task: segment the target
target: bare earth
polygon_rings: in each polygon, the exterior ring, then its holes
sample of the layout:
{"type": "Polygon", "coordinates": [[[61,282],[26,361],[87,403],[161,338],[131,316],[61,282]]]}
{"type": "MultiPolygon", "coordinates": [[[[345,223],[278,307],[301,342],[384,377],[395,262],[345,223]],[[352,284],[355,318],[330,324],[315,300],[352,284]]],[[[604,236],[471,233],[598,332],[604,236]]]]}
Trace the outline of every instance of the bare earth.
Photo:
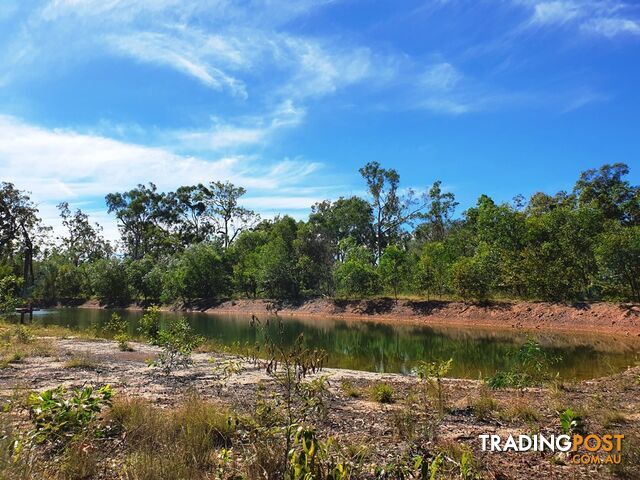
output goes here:
{"type": "MultiPolygon", "coordinates": [[[[508,479],[552,478],[615,478],[606,466],[592,467],[573,465],[564,457],[554,457],[549,453],[516,453],[500,454],[481,451],[478,435],[499,433],[503,435],[529,433],[536,427],[545,433],[560,433],[556,410],[570,407],[583,413],[587,431],[598,433],[622,432],[629,436],[640,434],[640,367],[634,367],[622,373],[596,380],[563,385],[559,389],[530,388],[520,392],[509,390],[487,391],[481,381],[445,379],[444,385],[448,406],[448,413],[436,428],[435,437],[439,443],[449,441],[467,444],[485,467],[491,478],[508,479]],[[496,411],[481,416],[473,409],[481,395],[491,395],[497,403],[496,411]],[[528,410],[535,412],[536,421],[516,412],[528,410]],[[618,415],[607,420],[613,411],[618,415]]],[[[180,401],[189,390],[230,405],[239,412],[253,407],[259,382],[271,382],[264,370],[243,361],[244,371],[224,381],[214,374],[213,363],[230,357],[206,353],[194,354],[194,367],[165,376],[145,364],[145,359],[155,356],[157,348],[133,342],[134,352],[121,352],[113,341],[70,338],[47,338],[56,353],[53,357],[31,357],[0,370],[0,403],[5,402],[21,391],[41,390],[62,384],[73,386],[111,384],[117,395],[142,396],[162,407],[169,407],[180,401]],[[89,360],[91,365],[80,368],[65,368],[65,361],[79,356],[89,360]]],[[[321,426],[322,434],[336,436],[342,441],[352,441],[370,446],[372,457],[379,461],[391,461],[409,448],[410,443],[399,429],[398,416],[407,413],[407,398],[418,380],[407,376],[326,369],[320,373],[328,376],[331,393],[328,405],[328,416],[321,426]],[[363,390],[374,382],[384,381],[394,386],[396,402],[389,405],[378,404],[366,396],[351,398],[339,387],[345,379],[363,390]]]]}

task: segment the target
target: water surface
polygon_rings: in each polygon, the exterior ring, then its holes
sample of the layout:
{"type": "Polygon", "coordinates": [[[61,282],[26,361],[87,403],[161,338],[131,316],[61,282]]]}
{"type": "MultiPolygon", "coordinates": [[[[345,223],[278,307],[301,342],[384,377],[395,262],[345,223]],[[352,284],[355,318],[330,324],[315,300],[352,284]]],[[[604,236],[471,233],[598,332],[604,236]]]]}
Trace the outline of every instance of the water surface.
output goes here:
{"type": "MultiPolygon", "coordinates": [[[[378,372],[409,373],[418,360],[445,360],[453,357],[453,367],[449,376],[464,378],[480,378],[509,367],[513,352],[530,337],[536,339],[547,352],[563,359],[554,367],[564,379],[579,379],[592,378],[622,371],[640,360],[640,342],[634,339],[609,336],[550,333],[526,333],[509,330],[497,330],[451,327],[438,327],[399,325],[362,321],[315,318],[300,318],[287,316],[282,318],[285,343],[292,344],[301,333],[307,346],[325,349],[329,353],[328,367],[378,372]]],[[[264,332],[251,326],[250,317],[245,315],[215,315],[198,313],[184,314],[162,312],[162,321],[167,322],[170,318],[178,315],[185,316],[198,334],[225,344],[264,342],[264,332]]],[[[58,325],[80,330],[100,328],[110,317],[114,310],[84,309],[70,308],[44,311],[34,317],[34,322],[47,325],[58,325]]],[[[135,334],[141,311],[117,311],[129,321],[129,333],[135,334]]],[[[270,328],[275,331],[277,322],[270,321],[270,328]]]]}

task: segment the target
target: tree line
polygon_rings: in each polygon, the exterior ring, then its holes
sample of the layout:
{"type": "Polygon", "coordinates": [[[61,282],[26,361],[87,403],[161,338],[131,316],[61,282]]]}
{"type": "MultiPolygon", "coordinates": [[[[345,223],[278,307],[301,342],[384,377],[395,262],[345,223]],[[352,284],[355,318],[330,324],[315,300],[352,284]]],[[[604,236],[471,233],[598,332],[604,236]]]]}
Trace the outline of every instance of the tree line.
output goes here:
{"type": "Polygon", "coordinates": [[[623,163],[607,164],[581,173],[572,190],[515,197],[511,202],[499,203],[482,194],[475,205],[456,217],[456,197],[437,181],[422,193],[400,188],[400,173],[372,161],[359,170],[368,191],[367,198],[352,196],[314,204],[305,222],[285,215],[266,220],[241,205],[245,189],[224,181],[180,187],[173,192],[160,192],[153,183],[106,196],[106,207],[118,222],[120,237],[114,244],[104,239],[101,227],[80,210],[73,211],[66,202],[58,205],[64,231],[56,234],[40,220],[37,207],[27,193],[6,182],[0,184],[0,299],[14,294],[44,302],[95,297],[111,305],[137,301],[172,303],[240,297],[292,300],[319,296],[360,298],[380,295],[455,298],[471,301],[506,298],[558,301],[603,300],[640,302],[640,187],[628,182],[629,167],[623,163]]]}

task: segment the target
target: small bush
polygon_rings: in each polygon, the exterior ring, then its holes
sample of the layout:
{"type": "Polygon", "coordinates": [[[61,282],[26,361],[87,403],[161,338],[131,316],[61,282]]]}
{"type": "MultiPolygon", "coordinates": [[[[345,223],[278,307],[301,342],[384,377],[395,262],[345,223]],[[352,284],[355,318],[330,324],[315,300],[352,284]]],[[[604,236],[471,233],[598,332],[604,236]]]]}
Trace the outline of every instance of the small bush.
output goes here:
{"type": "Polygon", "coordinates": [[[573,410],[568,408],[562,411],[557,412],[558,414],[561,427],[563,433],[566,434],[579,433],[582,429],[583,424],[581,418],[573,410]]]}
{"type": "Polygon", "coordinates": [[[487,420],[491,418],[493,413],[498,409],[498,405],[496,401],[486,389],[480,392],[481,393],[478,399],[474,402],[472,406],[474,414],[478,420],[487,420]]]}
{"type": "Polygon", "coordinates": [[[168,375],[174,370],[181,367],[185,368],[192,364],[191,355],[194,349],[205,341],[203,338],[194,334],[188,322],[184,318],[176,319],[171,321],[166,329],[160,330],[156,337],[155,344],[161,347],[162,351],[156,360],[150,362],[150,366],[157,367],[161,369],[164,374],[168,375]]]}
{"type": "Polygon", "coordinates": [[[340,385],[342,392],[349,397],[354,398],[358,398],[362,396],[361,390],[356,387],[350,380],[343,380],[340,385]]]}
{"type": "Polygon", "coordinates": [[[379,403],[388,404],[394,402],[394,396],[395,392],[392,386],[386,383],[375,383],[371,388],[371,395],[374,400],[379,403]]]}
{"type": "Polygon", "coordinates": [[[84,352],[74,356],[70,358],[64,362],[64,368],[71,369],[81,369],[92,370],[96,369],[99,365],[97,361],[93,356],[88,353],[84,352]]]}
{"type": "Polygon", "coordinates": [[[34,427],[29,436],[37,442],[54,441],[71,438],[77,433],[83,430],[96,416],[103,408],[111,404],[112,390],[108,384],[95,390],[91,387],[86,387],[82,389],[73,389],[70,393],[62,386],[39,393],[32,393],[28,400],[29,411],[34,427]]]}

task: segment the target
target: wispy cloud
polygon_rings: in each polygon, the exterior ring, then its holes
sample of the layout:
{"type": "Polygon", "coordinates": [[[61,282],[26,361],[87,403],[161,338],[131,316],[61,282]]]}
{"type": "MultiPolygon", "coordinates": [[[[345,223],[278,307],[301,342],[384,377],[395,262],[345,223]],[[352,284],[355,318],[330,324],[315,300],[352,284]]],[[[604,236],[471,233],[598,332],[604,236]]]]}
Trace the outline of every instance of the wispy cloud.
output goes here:
{"type": "MultiPolygon", "coordinates": [[[[3,173],[2,180],[14,182],[19,188],[33,191],[36,199],[51,211],[51,207],[62,200],[73,202],[94,199],[100,203],[105,194],[130,188],[139,183],[154,182],[161,189],[167,190],[182,185],[219,180],[227,180],[245,187],[254,195],[277,192],[280,199],[278,205],[283,208],[300,208],[300,198],[305,198],[306,186],[312,183],[317,186],[320,163],[287,159],[271,162],[244,156],[230,156],[213,159],[179,155],[165,149],[127,143],[100,136],[84,134],[69,130],[49,129],[31,125],[9,116],[0,116],[0,167],[3,173]],[[288,192],[287,196],[282,195],[283,190],[288,192]]],[[[332,192],[332,187],[327,185],[325,192],[332,192]]],[[[257,199],[255,205],[262,204],[257,199]]]]}
{"type": "Polygon", "coordinates": [[[555,27],[567,25],[573,26],[586,33],[610,38],[622,35],[640,35],[640,26],[637,7],[618,0],[519,0],[513,0],[518,5],[522,5],[532,11],[526,25],[532,27],[555,27]]]}
{"type": "Polygon", "coordinates": [[[586,32],[604,36],[610,38],[622,35],[640,35],[640,22],[635,20],[619,18],[597,18],[586,22],[582,25],[582,29],[586,32]]]}

